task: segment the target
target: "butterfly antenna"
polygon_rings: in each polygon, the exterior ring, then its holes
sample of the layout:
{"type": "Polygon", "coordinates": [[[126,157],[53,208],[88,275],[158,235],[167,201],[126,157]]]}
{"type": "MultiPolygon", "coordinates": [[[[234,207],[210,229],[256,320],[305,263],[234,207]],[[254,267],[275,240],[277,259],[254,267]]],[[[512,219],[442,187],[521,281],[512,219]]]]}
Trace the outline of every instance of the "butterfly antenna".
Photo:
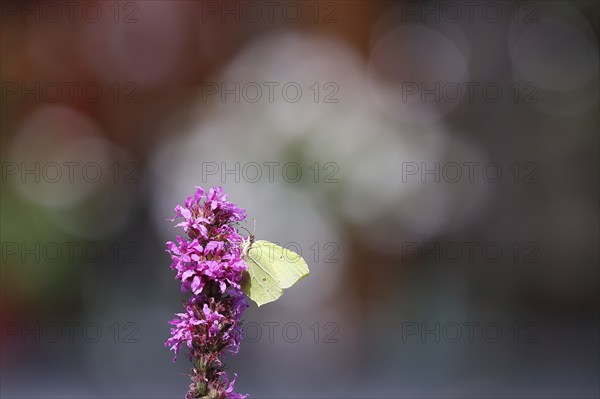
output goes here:
{"type": "Polygon", "coordinates": [[[243,226],[241,226],[239,227],[243,229],[250,235],[252,234],[248,229],[243,226]]]}

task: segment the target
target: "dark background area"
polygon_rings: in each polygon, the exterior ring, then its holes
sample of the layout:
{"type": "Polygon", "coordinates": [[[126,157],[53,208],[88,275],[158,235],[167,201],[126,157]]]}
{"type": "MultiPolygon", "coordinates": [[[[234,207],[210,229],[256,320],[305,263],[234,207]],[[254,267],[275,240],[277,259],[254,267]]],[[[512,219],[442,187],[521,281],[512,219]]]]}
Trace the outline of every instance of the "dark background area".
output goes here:
{"type": "Polygon", "coordinates": [[[237,390],[254,398],[549,397],[590,398],[599,396],[599,223],[598,2],[588,1],[404,2],[351,0],[312,2],[136,1],[2,2],[1,7],[1,307],[1,396],[8,398],[182,398],[188,385],[184,355],[174,365],[163,343],[169,335],[168,323],[183,301],[164,243],[179,233],[169,221],[173,207],[199,186],[221,185],[256,224],[256,237],[276,242],[303,253],[312,275],[287,291],[281,299],[258,310],[253,304],[244,317],[247,337],[238,356],[226,359],[231,372],[238,373],[237,390]]]}

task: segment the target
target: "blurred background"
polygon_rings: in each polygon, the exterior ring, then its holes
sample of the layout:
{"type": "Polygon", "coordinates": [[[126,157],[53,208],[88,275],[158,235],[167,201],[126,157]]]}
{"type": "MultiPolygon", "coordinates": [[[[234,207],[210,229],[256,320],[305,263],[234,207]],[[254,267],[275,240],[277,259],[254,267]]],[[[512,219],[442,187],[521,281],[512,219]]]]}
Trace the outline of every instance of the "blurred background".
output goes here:
{"type": "Polygon", "coordinates": [[[349,1],[50,1],[4,1],[1,5],[1,322],[1,397],[6,398],[180,398],[188,388],[186,357],[171,364],[172,354],[164,346],[172,314],[180,311],[183,298],[163,244],[179,233],[170,221],[172,209],[198,186],[223,185],[231,200],[248,211],[250,231],[256,219],[256,235],[302,253],[312,274],[260,311],[253,305],[244,314],[246,338],[239,354],[226,360],[230,371],[238,374],[237,390],[257,398],[332,398],[599,397],[599,297],[598,252],[599,224],[598,2],[556,1],[439,2],[349,1]]]}

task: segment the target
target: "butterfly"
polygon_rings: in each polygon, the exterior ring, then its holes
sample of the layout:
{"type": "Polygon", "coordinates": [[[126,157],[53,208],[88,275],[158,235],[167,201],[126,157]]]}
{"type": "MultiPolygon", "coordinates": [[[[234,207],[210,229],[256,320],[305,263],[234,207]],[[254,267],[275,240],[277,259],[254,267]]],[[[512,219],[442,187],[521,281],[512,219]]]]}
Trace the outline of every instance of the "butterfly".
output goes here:
{"type": "Polygon", "coordinates": [[[284,248],[268,241],[262,240],[255,241],[252,234],[244,240],[242,245],[243,257],[249,268],[242,281],[242,291],[260,307],[265,304],[276,300],[282,296],[283,290],[289,288],[299,280],[309,274],[309,269],[307,264],[301,256],[295,252],[284,248]]]}

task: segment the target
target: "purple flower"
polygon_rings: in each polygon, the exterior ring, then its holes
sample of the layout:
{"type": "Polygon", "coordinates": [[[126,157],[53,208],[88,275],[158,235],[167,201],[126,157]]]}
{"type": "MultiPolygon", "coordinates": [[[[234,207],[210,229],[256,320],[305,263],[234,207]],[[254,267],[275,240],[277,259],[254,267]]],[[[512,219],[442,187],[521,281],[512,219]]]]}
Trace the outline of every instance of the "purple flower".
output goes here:
{"type": "Polygon", "coordinates": [[[228,201],[221,187],[211,188],[207,195],[199,186],[194,194],[186,199],[183,206],[177,205],[174,210],[176,216],[171,220],[183,219],[175,225],[182,228],[187,237],[176,236],[176,242],[167,241],[167,251],[171,257],[171,269],[175,270],[183,292],[191,291],[192,295],[186,303],[184,313],[178,313],[171,322],[171,336],[164,345],[176,353],[173,362],[184,343],[188,350],[188,356],[194,363],[191,376],[192,382],[186,398],[200,398],[205,396],[222,399],[244,399],[247,395],[233,393],[235,377],[230,383],[220,359],[223,352],[238,353],[241,334],[240,319],[247,305],[246,298],[241,290],[240,283],[247,266],[242,258],[242,237],[235,226],[246,217],[245,211],[228,201]]]}
{"type": "Polygon", "coordinates": [[[175,356],[172,360],[175,361],[179,350],[184,340],[187,344],[188,348],[192,349],[195,330],[196,327],[207,323],[203,320],[199,320],[195,315],[194,310],[191,306],[186,306],[186,313],[179,313],[175,315],[179,318],[175,318],[168,323],[174,326],[171,330],[171,336],[167,341],[165,345],[175,352],[175,356]]]}
{"type": "Polygon", "coordinates": [[[237,374],[235,374],[233,379],[228,387],[225,392],[228,396],[227,397],[231,399],[244,399],[249,395],[243,395],[233,392],[235,381],[237,378],[237,374]]]}

